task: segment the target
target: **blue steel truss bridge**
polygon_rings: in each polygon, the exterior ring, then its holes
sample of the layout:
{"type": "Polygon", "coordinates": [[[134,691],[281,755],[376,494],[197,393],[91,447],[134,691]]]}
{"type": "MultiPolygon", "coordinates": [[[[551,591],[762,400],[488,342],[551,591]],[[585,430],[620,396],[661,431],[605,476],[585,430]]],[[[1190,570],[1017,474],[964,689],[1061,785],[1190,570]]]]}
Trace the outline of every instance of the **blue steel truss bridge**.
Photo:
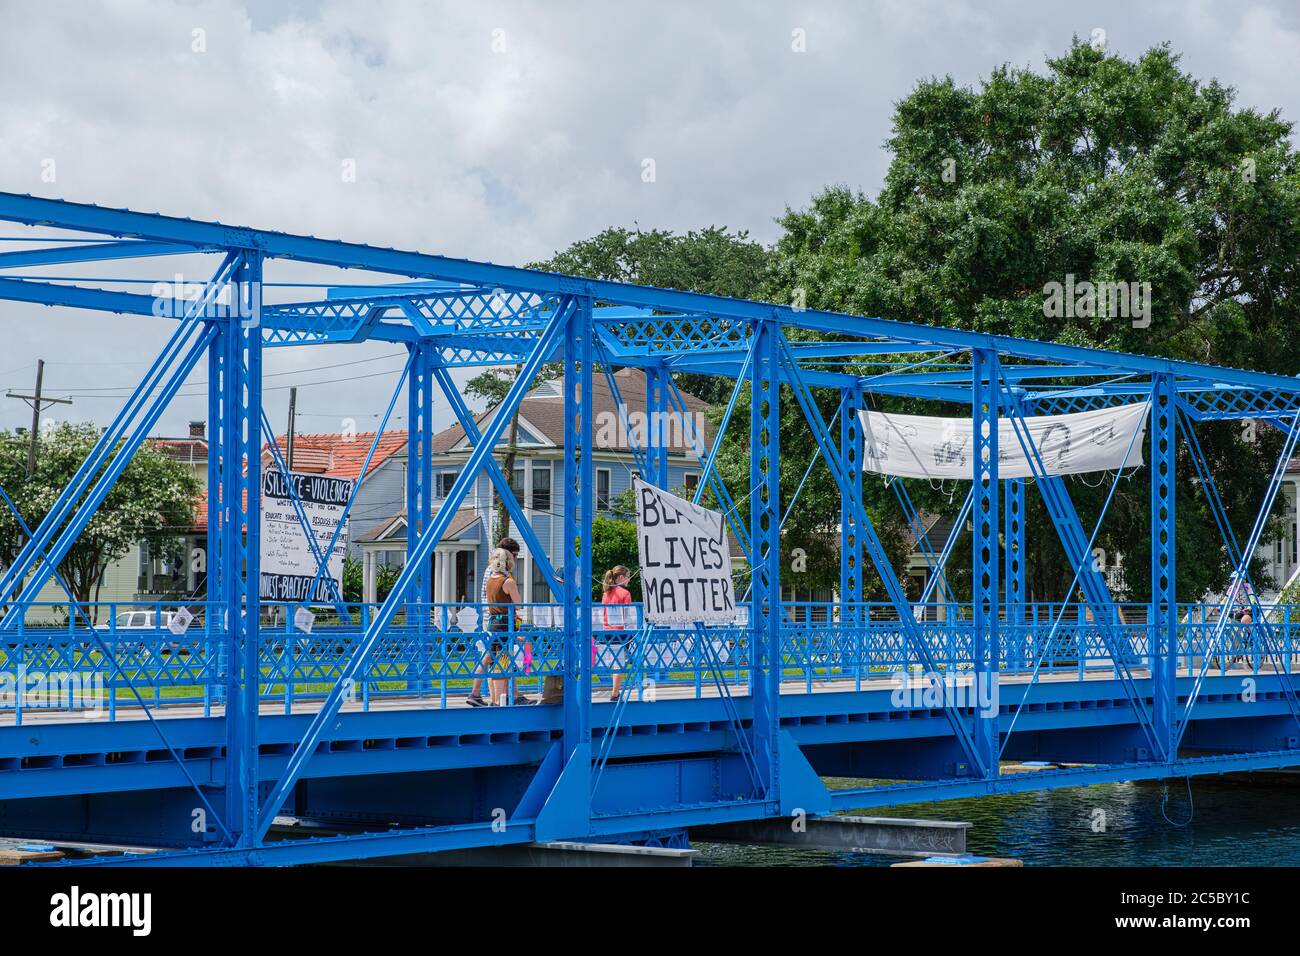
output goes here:
{"type": "MultiPolygon", "coordinates": [[[[624,284],[224,224],[0,193],[0,219],[41,239],[0,254],[0,299],[147,318],[161,324],[167,340],[55,504],[35,521],[2,496],[24,538],[0,577],[0,730],[0,836],[151,848],[155,852],[89,858],[70,865],[302,864],[566,841],[683,847],[697,829],[1022,790],[1300,765],[1296,611],[1260,604],[1244,583],[1300,432],[1300,380],[1251,371],[624,284]],[[352,605],[333,591],[308,633],[294,626],[295,610],[259,599],[260,490],[266,469],[286,470],[263,407],[263,351],[369,341],[404,345],[407,359],[374,441],[404,398],[410,446],[406,479],[407,563],[382,604],[352,605]],[[691,434],[703,476],[697,491],[725,513],[748,565],[736,624],[676,629],[639,625],[621,654],[603,640],[591,585],[593,383],[629,366],[645,370],[648,411],[691,422],[674,376],[701,373],[735,380],[714,437],[691,434]],[[208,394],[208,586],[180,634],[162,625],[178,607],[158,602],[151,627],[120,629],[114,610],[47,595],[66,584],[57,568],[190,373],[205,371],[208,394]],[[939,401],[973,424],[970,487],[946,542],[920,540],[932,573],[920,602],[910,601],[864,505],[862,409],[889,395],[939,401]],[[1028,417],[1142,403],[1151,515],[1151,601],[1118,603],[1091,555],[1097,526],[1083,523],[1063,479],[1045,468],[1028,417]],[[482,607],[433,602],[428,559],[479,476],[495,485],[556,600],[523,609],[516,630],[488,637],[482,607]],[[840,494],[841,576],[835,603],[783,601],[782,521],[781,410],[793,402],[840,494]],[[543,363],[563,363],[562,551],[548,560],[492,451],[543,363]],[[1237,538],[1196,435],[1203,422],[1250,418],[1286,436],[1252,528],[1237,538]],[[1238,575],[1221,606],[1177,601],[1175,463],[1193,468],[1238,575]],[[1039,494],[1075,574],[1066,603],[1036,604],[1025,595],[1026,496],[1039,494]],[[204,280],[186,296],[120,291],[120,283],[65,273],[129,261],[202,263],[204,280]],[[432,489],[430,447],[434,403],[446,403],[473,448],[445,498],[432,489]],[[458,368],[520,366],[497,415],[476,419],[452,377],[458,368]],[[302,264],[367,274],[301,301],[263,301],[276,267],[301,276],[302,264]],[[508,688],[504,706],[467,707],[467,688],[494,637],[508,688]],[[727,487],[715,467],[723,435],[749,427],[749,487],[727,487]],[[943,574],[959,534],[971,534],[971,599],[957,602],[943,574]],[[1034,471],[1028,479],[999,477],[998,434],[1011,434],[1034,471]],[[617,704],[593,697],[593,681],[625,670],[631,689],[617,704]],[[561,704],[515,706],[516,694],[537,695],[547,677],[564,689],[561,704]],[[1240,601],[1252,604],[1251,624],[1226,612],[1240,601]],[[877,579],[888,600],[863,599],[877,579]],[[21,693],[39,675],[44,697],[21,693]],[[824,777],[859,781],[829,790],[824,777]]],[[[650,483],[667,483],[668,449],[654,428],[635,447],[638,471],[650,483]]],[[[903,481],[893,481],[900,508],[916,518],[903,481]]]]}

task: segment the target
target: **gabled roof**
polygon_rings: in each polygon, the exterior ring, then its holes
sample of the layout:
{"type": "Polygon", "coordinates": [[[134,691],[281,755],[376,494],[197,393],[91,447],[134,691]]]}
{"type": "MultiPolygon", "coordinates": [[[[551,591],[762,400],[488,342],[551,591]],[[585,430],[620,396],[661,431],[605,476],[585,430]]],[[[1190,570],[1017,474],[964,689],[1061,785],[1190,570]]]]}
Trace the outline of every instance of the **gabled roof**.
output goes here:
{"type": "MultiPolygon", "coordinates": [[[[563,390],[557,382],[546,382],[534,388],[521,402],[520,411],[521,427],[536,435],[547,444],[562,448],[564,444],[564,405],[563,390]]],[[[629,451],[630,443],[605,374],[595,374],[593,378],[592,398],[594,422],[593,447],[596,451],[629,451]]],[[[636,429],[646,430],[646,374],[640,368],[624,368],[613,375],[628,418],[633,423],[637,446],[643,445],[644,437],[636,429]]],[[[703,442],[708,445],[716,428],[704,415],[709,405],[689,392],[681,391],[682,401],[694,419],[683,428],[674,422],[665,430],[670,454],[686,454],[692,451],[689,441],[692,427],[703,424],[703,442]]],[[[432,449],[435,454],[445,454],[469,445],[460,425],[454,425],[433,436],[432,449]]],[[[476,416],[475,420],[481,431],[492,416],[493,408],[476,416]]]]}
{"type": "MultiPolygon", "coordinates": [[[[354,541],[359,544],[393,540],[397,540],[400,533],[404,543],[404,530],[406,526],[406,513],[404,509],[375,526],[369,531],[355,538],[354,541]]],[[[473,508],[458,508],[442,537],[443,542],[451,541],[470,528],[482,518],[473,508]]]]}

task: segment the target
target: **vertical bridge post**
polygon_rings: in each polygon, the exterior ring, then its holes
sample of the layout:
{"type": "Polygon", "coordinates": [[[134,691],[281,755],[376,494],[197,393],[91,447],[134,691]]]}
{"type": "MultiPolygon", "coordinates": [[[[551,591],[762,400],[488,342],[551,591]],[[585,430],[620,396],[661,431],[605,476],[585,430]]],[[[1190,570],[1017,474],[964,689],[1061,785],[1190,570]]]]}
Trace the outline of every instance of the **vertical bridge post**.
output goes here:
{"type": "MultiPolygon", "coordinates": [[[[859,412],[866,406],[861,385],[855,385],[841,390],[840,421],[840,445],[841,469],[853,497],[840,494],[841,549],[840,554],[840,584],[841,624],[856,628],[863,624],[862,596],[863,592],[864,554],[856,515],[862,509],[863,475],[862,465],[863,435],[859,412]]],[[[858,651],[854,659],[864,661],[866,648],[856,641],[858,651]]]]}
{"type": "MultiPolygon", "coordinates": [[[[671,433],[669,426],[669,371],[661,361],[646,366],[646,428],[644,433],[646,445],[646,471],[645,480],[650,484],[666,489],[668,485],[668,458],[671,433]]],[[[681,434],[687,434],[685,421],[681,425],[681,434]]]]}
{"type": "MultiPolygon", "coordinates": [[[[431,522],[433,497],[431,445],[432,435],[433,345],[424,339],[410,344],[411,357],[408,381],[408,434],[405,508],[406,514],[406,548],[408,557],[431,522]]],[[[418,571],[408,594],[407,627],[417,626],[415,634],[422,650],[416,657],[415,666],[421,670],[414,682],[408,682],[408,688],[422,694],[431,686],[425,669],[427,657],[424,651],[433,599],[433,568],[437,549],[418,571]]],[[[365,474],[358,476],[358,483],[365,478],[365,474]]]]}
{"type": "Polygon", "coordinates": [[[998,518],[998,422],[1000,386],[997,354],[989,350],[972,349],[972,387],[973,545],[972,601],[973,605],[973,681],[971,698],[975,703],[974,743],[989,777],[998,775],[999,740],[997,696],[999,587],[998,518]]]}
{"type": "Polygon", "coordinates": [[[1007,655],[1009,669],[1018,670],[1026,667],[1027,650],[1025,613],[1026,601],[1026,585],[1025,482],[1023,478],[1005,480],[1004,521],[1004,566],[1005,620],[1007,628],[1007,655]]]}
{"type": "Polygon", "coordinates": [[[1153,377],[1150,438],[1151,592],[1149,619],[1149,649],[1153,697],[1152,723],[1155,735],[1164,748],[1167,759],[1174,759],[1177,700],[1176,690],[1178,633],[1175,548],[1176,542],[1176,390],[1173,375],[1157,372],[1153,377]]]}
{"type": "Polygon", "coordinates": [[[779,327],[773,319],[754,322],[754,357],[751,384],[750,445],[751,450],[749,506],[752,559],[750,631],[752,722],[752,747],[759,776],[769,802],[779,800],[779,694],[781,670],[780,504],[779,489],[779,410],[780,376],[778,336],[779,327]]]}
{"type": "MultiPolygon", "coordinates": [[[[592,569],[591,564],[593,410],[592,405],[592,299],[583,295],[566,320],[563,339],[564,387],[564,527],[562,572],[565,648],[565,677],[562,752],[565,776],[576,791],[590,794],[591,714],[592,569]]],[[[566,808],[575,817],[589,818],[589,804],[566,808]]]]}
{"type": "Polygon", "coordinates": [[[209,381],[209,389],[221,388],[220,444],[211,439],[222,455],[219,493],[223,530],[220,584],[224,608],[209,607],[224,617],[228,642],[225,716],[227,739],[225,819],[233,841],[242,848],[259,843],[257,816],[259,811],[257,724],[259,709],[260,530],[262,367],[261,288],[262,263],[260,257],[246,255],[235,274],[232,314],[222,323],[222,379],[209,381]]]}

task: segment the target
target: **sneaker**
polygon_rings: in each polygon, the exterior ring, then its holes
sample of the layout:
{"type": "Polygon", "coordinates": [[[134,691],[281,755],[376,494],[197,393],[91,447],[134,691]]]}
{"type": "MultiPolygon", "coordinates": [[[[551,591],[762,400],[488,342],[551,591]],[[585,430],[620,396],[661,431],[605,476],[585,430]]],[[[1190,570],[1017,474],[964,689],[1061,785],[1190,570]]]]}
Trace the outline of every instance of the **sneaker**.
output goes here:
{"type": "Polygon", "coordinates": [[[480,695],[468,695],[466,699],[467,706],[476,707],[490,706],[490,703],[480,695]]]}

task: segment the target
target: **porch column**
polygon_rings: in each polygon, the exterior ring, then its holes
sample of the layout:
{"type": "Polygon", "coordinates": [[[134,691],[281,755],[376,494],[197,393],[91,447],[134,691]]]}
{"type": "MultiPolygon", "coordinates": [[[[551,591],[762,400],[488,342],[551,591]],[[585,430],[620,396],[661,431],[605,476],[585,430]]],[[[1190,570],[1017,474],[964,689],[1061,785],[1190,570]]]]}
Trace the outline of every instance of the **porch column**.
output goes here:
{"type": "Polygon", "coordinates": [[[374,604],[376,600],[375,557],[375,552],[366,548],[363,552],[363,601],[368,604],[374,604]]]}

